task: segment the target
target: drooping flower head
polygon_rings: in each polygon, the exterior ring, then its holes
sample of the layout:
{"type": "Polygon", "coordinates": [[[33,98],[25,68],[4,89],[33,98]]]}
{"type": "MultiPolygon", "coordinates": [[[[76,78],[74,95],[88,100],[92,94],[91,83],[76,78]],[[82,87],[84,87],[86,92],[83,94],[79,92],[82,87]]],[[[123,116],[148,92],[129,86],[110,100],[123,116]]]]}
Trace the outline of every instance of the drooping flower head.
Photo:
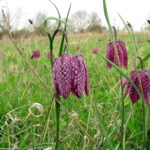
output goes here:
{"type": "MultiPolygon", "coordinates": [[[[115,64],[120,67],[124,67],[123,66],[127,68],[128,66],[128,59],[127,50],[124,42],[120,41],[116,41],[108,43],[106,53],[106,58],[108,59],[115,64]]],[[[111,64],[107,62],[107,67],[109,70],[112,66],[111,64]]]]}
{"type": "Polygon", "coordinates": [[[1,53],[0,55],[0,60],[2,60],[2,56],[3,57],[1,53]]]}
{"type": "Polygon", "coordinates": [[[139,38],[140,39],[137,39],[138,44],[139,43],[143,43],[144,41],[143,40],[139,38]]]}
{"type": "Polygon", "coordinates": [[[51,57],[51,55],[50,51],[49,53],[48,51],[47,58],[51,58],[53,56],[55,55],[53,53],[51,57]]]}
{"type": "Polygon", "coordinates": [[[34,58],[39,58],[40,56],[40,52],[38,50],[34,50],[32,53],[31,59],[34,58]]]}
{"type": "Polygon", "coordinates": [[[99,50],[99,48],[93,48],[92,51],[94,54],[98,54],[99,50]]]}
{"type": "Polygon", "coordinates": [[[146,41],[150,43],[150,40],[148,40],[146,41]]]}
{"type": "Polygon", "coordinates": [[[105,40],[106,39],[99,38],[98,41],[100,42],[105,40]]]}
{"type": "MultiPolygon", "coordinates": [[[[141,94],[143,93],[143,97],[145,101],[147,101],[148,104],[150,104],[150,74],[147,70],[143,70],[141,71],[133,71],[130,76],[130,78],[134,83],[137,87],[141,94]]],[[[130,100],[131,98],[132,103],[134,103],[140,98],[134,87],[128,82],[126,86],[125,95],[129,94],[130,100]]]]}
{"type": "Polygon", "coordinates": [[[76,50],[79,50],[80,48],[80,46],[78,44],[76,47],[76,50]]]}
{"type": "Polygon", "coordinates": [[[71,91],[75,96],[76,96],[79,98],[81,97],[84,89],[87,96],[89,92],[89,86],[88,75],[86,67],[82,56],[77,54],[64,54],[60,57],[55,59],[54,62],[53,69],[53,73],[52,73],[55,90],[58,96],[62,96],[65,100],[69,95],[71,91]]]}

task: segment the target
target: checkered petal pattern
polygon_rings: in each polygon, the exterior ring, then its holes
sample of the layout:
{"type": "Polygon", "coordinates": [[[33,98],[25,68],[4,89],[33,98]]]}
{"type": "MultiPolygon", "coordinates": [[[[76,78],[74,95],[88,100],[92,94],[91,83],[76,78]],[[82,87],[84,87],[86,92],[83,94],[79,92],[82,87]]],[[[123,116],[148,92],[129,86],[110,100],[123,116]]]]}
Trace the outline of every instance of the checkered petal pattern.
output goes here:
{"type": "Polygon", "coordinates": [[[52,74],[55,90],[57,94],[57,95],[62,96],[65,100],[69,95],[71,91],[75,96],[76,96],[79,98],[81,97],[84,89],[87,96],[89,92],[89,83],[87,69],[82,56],[77,54],[63,54],[62,56],[56,59],[55,59],[53,67],[53,72],[52,74]]]}
{"type": "MultiPolygon", "coordinates": [[[[149,104],[150,104],[150,74],[147,70],[144,70],[140,71],[133,71],[130,76],[130,78],[134,83],[137,87],[141,94],[143,94],[143,97],[145,101],[149,104]]],[[[140,98],[138,94],[132,85],[128,82],[126,86],[125,95],[129,94],[130,100],[131,98],[132,103],[134,103],[140,98]]]]}
{"type": "MultiPolygon", "coordinates": [[[[127,68],[128,66],[128,57],[126,47],[124,42],[120,41],[116,41],[108,43],[106,51],[106,58],[108,59],[115,64],[120,67],[124,67],[123,66],[127,68]]],[[[109,70],[112,66],[111,64],[107,62],[107,67],[109,70]]]]}

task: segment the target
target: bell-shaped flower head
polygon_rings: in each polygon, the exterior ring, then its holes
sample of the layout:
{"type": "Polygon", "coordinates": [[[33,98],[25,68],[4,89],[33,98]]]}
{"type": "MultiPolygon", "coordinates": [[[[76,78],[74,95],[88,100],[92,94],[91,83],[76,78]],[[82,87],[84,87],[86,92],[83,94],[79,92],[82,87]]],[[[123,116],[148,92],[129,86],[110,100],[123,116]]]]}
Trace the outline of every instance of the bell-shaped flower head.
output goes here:
{"type": "MultiPolygon", "coordinates": [[[[127,68],[128,66],[128,59],[127,50],[124,42],[120,41],[116,41],[108,43],[106,53],[106,58],[108,59],[115,64],[120,67],[124,67],[123,66],[127,68]]],[[[107,67],[109,70],[112,66],[111,64],[107,62],[107,67]]]]}
{"type": "MultiPolygon", "coordinates": [[[[137,87],[141,94],[143,94],[143,97],[145,101],[147,101],[148,104],[150,104],[150,74],[147,70],[143,70],[141,71],[133,71],[130,76],[130,78],[134,83],[137,87]]],[[[131,98],[132,103],[135,103],[140,97],[133,86],[128,82],[126,86],[125,95],[129,94],[130,100],[131,98]]]]}
{"type": "Polygon", "coordinates": [[[100,49],[98,48],[93,48],[92,50],[93,54],[98,54],[98,53],[100,49]]]}
{"type": "Polygon", "coordinates": [[[33,58],[37,58],[36,59],[40,57],[40,52],[38,50],[34,50],[32,53],[31,59],[33,58]]]}
{"type": "Polygon", "coordinates": [[[55,90],[58,96],[62,96],[65,100],[69,95],[71,91],[76,97],[80,98],[84,90],[87,96],[89,92],[89,85],[87,69],[82,56],[77,54],[64,54],[60,57],[55,59],[54,62],[53,69],[53,73],[52,73],[55,90]]]}

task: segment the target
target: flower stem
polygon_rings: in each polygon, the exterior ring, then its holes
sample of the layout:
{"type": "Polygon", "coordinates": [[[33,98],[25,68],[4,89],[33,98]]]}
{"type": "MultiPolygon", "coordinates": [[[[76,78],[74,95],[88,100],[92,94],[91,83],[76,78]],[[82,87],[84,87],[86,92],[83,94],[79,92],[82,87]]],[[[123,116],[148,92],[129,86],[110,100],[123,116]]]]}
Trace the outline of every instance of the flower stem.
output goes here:
{"type": "Polygon", "coordinates": [[[120,73],[120,81],[121,85],[120,83],[121,89],[121,99],[122,105],[121,112],[122,116],[121,114],[122,119],[121,126],[121,130],[122,144],[122,150],[125,150],[125,143],[124,130],[124,96],[123,87],[122,76],[120,73]]]}
{"type": "MultiPolygon", "coordinates": [[[[59,56],[61,56],[63,52],[64,38],[65,38],[64,34],[63,34],[60,47],[59,56]]],[[[67,28],[67,24],[70,11],[71,7],[71,4],[70,4],[67,15],[66,19],[66,23],[64,28],[64,32],[66,32],[67,28]]]]}
{"type": "Polygon", "coordinates": [[[142,150],[144,150],[146,139],[146,129],[145,116],[145,107],[144,100],[142,98],[142,102],[143,116],[143,143],[142,150]]]}
{"type": "Polygon", "coordinates": [[[103,0],[103,6],[105,18],[106,19],[109,30],[110,35],[112,36],[110,37],[113,37],[113,33],[111,23],[110,22],[108,13],[106,4],[106,0],[103,0]]]}
{"type": "MultiPolygon", "coordinates": [[[[60,111],[60,104],[56,101],[55,100],[56,104],[55,102],[56,106],[56,127],[57,125],[56,130],[56,141],[55,150],[59,149],[58,148],[59,142],[59,125],[60,111]]],[[[61,100],[59,99],[61,98],[57,97],[59,101],[61,100]]]]}
{"type": "Polygon", "coordinates": [[[114,38],[116,42],[117,40],[117,31],[115,27],[114,26],[112,27],[114,31],[114,38]]]}

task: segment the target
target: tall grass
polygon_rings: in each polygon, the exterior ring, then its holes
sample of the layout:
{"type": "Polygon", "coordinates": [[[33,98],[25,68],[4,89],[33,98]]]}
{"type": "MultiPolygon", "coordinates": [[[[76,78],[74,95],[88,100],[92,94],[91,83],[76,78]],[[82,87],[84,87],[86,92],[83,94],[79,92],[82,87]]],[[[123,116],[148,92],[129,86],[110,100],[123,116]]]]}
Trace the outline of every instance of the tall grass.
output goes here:
{"type": "MultiPolygon", "coordinates": [[[[23,53],[44,82],[47,84],[50,89],[51,94],[45,91],[38,80],[31,72],[19,55],[10,41],[0,41],[1,48],[1,52],[3,55],[0,65],[2,69],[0,85],[0,120],[1,118],[0,124],[1,128],[0,133],[0,148],[12,148],[16,146],[21,149],[38,148],[54,147],[55,145],[54,141],[56,128],[55,111],[55,107],[52,103],[50,114],[49,112],[49,117],[47,116],[49,109],[50,103],[53,97],[53,85],[51,79],[51,68],[47,54],[49,50],[48,39],[36,39],[31,41],[27,40],[18,41],[18,45],[22,48],[23,53]],[[30,58],[34,49],[38,49],[41,53],[41,57],[37,60],[31,60],[30,58]],[[40,112],[39,108],[35,105],[34,109],[32,107],[34,103],[39,103],[43,108],[43,112],[40,112]],[[31,107],[33,114],[29,113],[31,107]],[[38,114],[42,114],[40,116],[36,117],[38,114]],[[39,136],[43,133],[42,137],[39,136]]],[[[71,95],[69,97],[66,101],[62,101],[62,103],[71,115],[78,120],[80,124],[90,135],[96,143],[98,143],[101,149],[119,149],[118,145],[120,145],[120,127],[121,123],[120,116],[118,112],[119,103],[118,98],[118,93],[119,89],[116,82],[119,80],[119,75],[117,75],[115,69],[108,71],[104,60],[92,53],[92,48],[99,47],[102,55],[105,56],[106,45],[109,39],[107,35],[95,35],[89,36],[77,36],[69,37],[69,51],[72,53],[78,53],[83,55],[86,60],[88,68],[90,83],[90,96],[87,97],[83,95],[81,99],[78,99],[71,95]],[[105,40],[101,42],[98,41],[99,38],[104,38],[105,40]],[[76,45],[80,45],[80,50],[76,50],[76,45]]],[[[62,110],[60,121],[60,149],[97,149],[95,144],[90,141],[86,135],[70,117],[67,113],[62,110]]],[[[127,96],[124,101],[125,103],[125,111],[126,149],[135,149],[140,147],[142,142],[141,139],[142,133],[139,127],[141,123],[141,110],[140,103],[136,103],[136,107],[132,105],[127,96]]],[[[120,35],[127,45],[129,56],[129,70],[133,69],[132,61],[133,51],[133,46],[128,35],[124,34],[120,35]]],[[[149,54],[149,43],[146,42],[137,44],[139,49],[138,54],[143,58],[149,54]]],[[[54,47],[55,51],[54,54],[57,55],[59,50],[59,44],[62,39],[58,36],[55,42],[56,43],[54,47]]],[[[148,34],[140,34],[142,33],[134,35],[136,39],[141,38],[145,41],[150,38],[148,34]]],[[[145,63],[149,71],[149,58],[145,63]]],[[[128,74],[130,73],[126,70],[123,70],[128,74]]],[[[148,123],[148,132],[149,130],[149,121],[148,123]]]]}

